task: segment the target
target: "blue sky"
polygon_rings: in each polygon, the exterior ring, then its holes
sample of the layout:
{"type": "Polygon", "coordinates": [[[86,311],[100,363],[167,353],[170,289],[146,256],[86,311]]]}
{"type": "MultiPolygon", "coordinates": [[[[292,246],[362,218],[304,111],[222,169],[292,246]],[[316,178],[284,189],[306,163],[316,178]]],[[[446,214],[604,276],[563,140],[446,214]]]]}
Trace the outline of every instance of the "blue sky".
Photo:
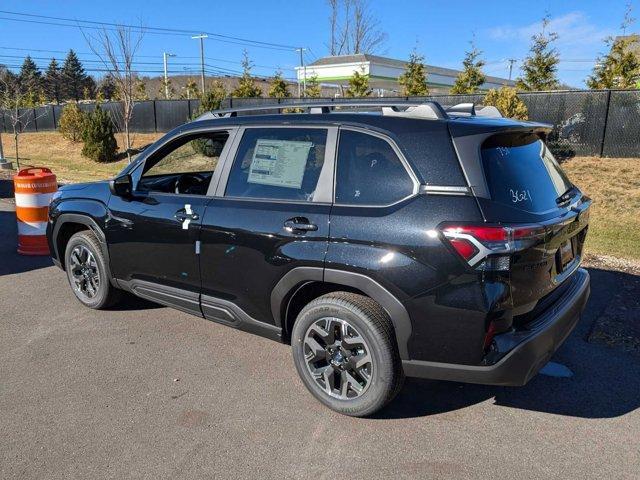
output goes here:
{"type": "MultiPolygon", "coordinates": [[[[552,16],[551,28],[561,36],[556,44],[562,59],[559,70],[560,79],[573,87],[584,87],[584,80],[590,71],[597,56],[604,51],[603,38],[619,33],[626,0],[594,1],[548,1],[492,0],[479,1],[401,0],[393,1],[371,0],[369,4],[389,38],[379,53],[396,58],[405,58],[414,47],[425,56],[425,63],[457,69],[473,35],[487,62],[485,73],[497,76],[508,76],[507,58],[525,58],[530,42],[530,36],[537,31],[545,11],[552,16]]],[[[248,0],[222,1],[156,2],[133,0],[47,2],[24,0],[0,7],[9,11],[78,19],[139,24],[150,26],[212,32],[280,44],[306,46],[305,58],[308,62],[327,54],[328,20],[329,8],[324,0],[288,1],[248,0]]],[[[19,64],[27,53],[37,58],[37,64],[45,66],[51,56],[64,57],[51,51],[75,49],[87,67],[97,68],[98,64],[79,28],[13,21],[8,19],[26,18],[0,12],[0,64],[19,64]]],[[[170,59],[170,70],[176,73],[195,72],[198,68],[199,57],[198,42],[187,35],[160,35],[146,33],[139,52],[139,69],[153,75],[162,68],[162,51],[168,51],[178,56],[170,59]]],[[[298,55],[295,51],[247,47],[257,75],[271,75],[276,68],[282,68],[287,77],[294,77],[293,67],[298,64],[298,55]]],[[[209,71],[238,71],[244,46],[209,38],[204,43],[209,71]]],[[[633,30],[640,31],[636,23],[633,30]]],[[[49,20],[30,18],[37,21],[49,20]]]]}

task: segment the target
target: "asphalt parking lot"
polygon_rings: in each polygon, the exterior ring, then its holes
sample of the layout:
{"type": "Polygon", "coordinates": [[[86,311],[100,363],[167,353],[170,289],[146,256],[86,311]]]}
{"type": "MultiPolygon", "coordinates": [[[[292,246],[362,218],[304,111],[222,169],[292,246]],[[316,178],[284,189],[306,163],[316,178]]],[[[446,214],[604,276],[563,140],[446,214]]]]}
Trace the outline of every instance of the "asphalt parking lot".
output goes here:
{"type": "Polygon", "coordinates": [[[86,309],[75,300],[64,275],[46,258],[19,257],[15,252],[15,218],[10,198],[0,199],[0,478],[458,478],[638,478],[640,467],[640,357],[585,341],[592,324],[616,293],[616,273],[592,269],[592,297],[578,328],[552,360],[571,370],[572,377],[539,375],[523,388],[503,388],[410,379],[394,403],[374,418],[354,419],[335,414],[316,402],[298,379],[290,357],[289,347],[133,298],[117,310],[99,312],[86,309]]]}

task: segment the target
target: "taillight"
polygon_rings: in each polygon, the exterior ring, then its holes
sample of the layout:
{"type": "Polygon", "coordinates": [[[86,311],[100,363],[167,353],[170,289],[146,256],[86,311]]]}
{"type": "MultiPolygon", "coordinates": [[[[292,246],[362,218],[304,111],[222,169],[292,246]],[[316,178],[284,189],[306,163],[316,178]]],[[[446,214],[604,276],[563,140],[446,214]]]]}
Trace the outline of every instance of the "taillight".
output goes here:
{"type": "Polygon", "coordinates": [[[471,266],[476,266],[481,269],[488,270],[508,270],[510,265],[510,254],[528,248],[544,238],[546,231],[544,226],[536,224],[522,225],[480,225],[450,224],[440,225],[439,230],[456,252],[471,266]]]}

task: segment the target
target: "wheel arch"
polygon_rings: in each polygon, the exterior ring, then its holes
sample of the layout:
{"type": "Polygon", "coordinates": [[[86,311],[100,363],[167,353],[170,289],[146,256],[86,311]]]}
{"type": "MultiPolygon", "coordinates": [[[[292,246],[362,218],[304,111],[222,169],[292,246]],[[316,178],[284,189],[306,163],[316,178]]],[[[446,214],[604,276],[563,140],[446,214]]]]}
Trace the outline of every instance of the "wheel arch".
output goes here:
{"type": "Polygon", "coordinates": [[[318,267],[297,267],[288,272],[278,283],[271,293],[271,309],[276,325],[282,329],[283,334],[289,334],[295,318],[292,318],[290,307],[295,304],[297,298],[312,299],[323,294],[333,291],[343,290],[362,294],[375,300],[388,314],[394,327],[399,354],[402,359],[409,359],[408,350],[408,341],[412,332],[412,327],[409,315],[403,304],[390,292],[386,288],[370,277],[358,273],[332,269],[325,269],[318,267]],[[314,287],[317,295],[307,296],[310,286],[314,287]]]}
{"type": "Polygon", "coordinates": [[[105,257],[108,266],[110,266],[110,260],[104,232],[93,218],[87,215],[74,213],[62,213],[57,218],[52,234],[52,241],[56,256],[62,268],[65,269],[65,260],[64,256],[66,245],[72,235],[80,231],[89,230],[93,232],[98,239],[102,252],[105,257]]]}

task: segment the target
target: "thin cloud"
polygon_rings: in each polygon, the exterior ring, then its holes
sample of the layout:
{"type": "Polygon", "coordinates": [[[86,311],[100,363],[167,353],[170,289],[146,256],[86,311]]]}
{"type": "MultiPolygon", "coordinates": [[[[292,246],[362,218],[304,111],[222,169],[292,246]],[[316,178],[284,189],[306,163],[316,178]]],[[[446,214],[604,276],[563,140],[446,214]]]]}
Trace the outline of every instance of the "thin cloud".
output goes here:
{"type": "MultiPolygon", "coordinates": [[[[552,17],[547,31],[556,32],[559,36],[555,46],[562,51],[568,48],[572,50],[577,46],[582,51],[586,51],[585,47],[601,46],[607,37],[615,34],[615,30],[599,27],[591,22],[588,16],[582,11],[574,11],[558,17],[552,17]]],[[[542,27],[542,20],[527,25],[518,27],[508,25],[498,26],[488,30],[488,37],[497,41],[515,41],[529,43],[532,36],[540,31],[542,27]]]]}
{"type": "MultiPolygon", "coordinates": [[[[558,39],[554,44],[560,55],[561,61],[558,73],[561,80],[570,85],[579,85],[584,86],[584,80],[594,66],[597,57],[607,49],[604,42],[607,37],[616,35],[618,31],[613,28],[604,28],[593,23],[589,17],[582,11],[575,11],[556,17],[551,17],[548,31],[558,33],[558,39]]],[[[533,23],[522,26],[505,25],[497,26],[485,31],[486,37],[496,43],[509,43],[512,54],[520,60],[526,56],[531,44],[531,37],[542,30],[542,19],[533,23]]],[[[521,74],[518,64],[515,76],[521,74]]]]}

